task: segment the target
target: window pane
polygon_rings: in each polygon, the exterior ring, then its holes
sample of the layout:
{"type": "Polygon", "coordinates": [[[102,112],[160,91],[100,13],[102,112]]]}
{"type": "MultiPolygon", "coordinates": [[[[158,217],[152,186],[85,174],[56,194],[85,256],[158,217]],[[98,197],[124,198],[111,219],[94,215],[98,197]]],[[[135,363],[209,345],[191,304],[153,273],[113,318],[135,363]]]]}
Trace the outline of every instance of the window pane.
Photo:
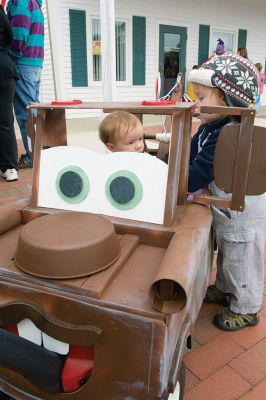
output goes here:
{"type": "Polygon", "coordinates": [[[223,40],[224,44],[224,50],[227,51],[234,51],[234,33],[230,33],[218,31],[214,31],[213,34],[211,46],[211,53],[215,52],[219,38],[223,40]]]}
{"type": "Polygon", "coordinates": [[[98,19],[93,19],[92,22],[92,43],[93,63],[93,80],[96,81],[102,81],[101,72],[101,35],[100,20],[98,19]]]}
{"type": "Polygon", "coordinates": [[[126,29],[125,22],[121,22],[117,21],[115,23],[115,29],[116,51],[116,80],[119,81],[125,81],[126,79],[126,54],[125,50],[126,34],[126,29]]]}
{"type": "MultiPolygon", "coordinates": [[[[126,23],[117,21],[115,23],[115,40],[116,62],[116,81],[125,81],[126,79],[126,23]]],[[[93,81],[102,81],[102,73],[101,66],[102,62],[101,51],[101,32],[100,19],[92,19],[92,45],[93,67],[93,81]]]]}
{"type": "Polygon", "coordinates": [[[168,33],[164,33],[164,72],[163,76],[164,80],[164,94],[168,93],[173,86],[176,80],[177,75],[179,71],[180,44],[181,36],[180,34],[168,33]]]}

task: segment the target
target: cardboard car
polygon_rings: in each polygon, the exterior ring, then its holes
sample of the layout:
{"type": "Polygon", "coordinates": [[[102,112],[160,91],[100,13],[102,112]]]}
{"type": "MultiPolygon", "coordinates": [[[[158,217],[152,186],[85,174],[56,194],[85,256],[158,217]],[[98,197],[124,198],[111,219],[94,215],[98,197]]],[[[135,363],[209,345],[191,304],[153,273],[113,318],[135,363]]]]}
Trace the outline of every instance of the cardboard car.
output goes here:
{"type": "MultiPolygon", "coordinates": [[[[260,157],[265,147],[264,132],[253,127],[254,110],[218,108],[220,113],[238,113],[243,122],[225,127],[221,133],[215,159],[215,177],[217,184],[233,194],[231,199],[220,199],[205,195],[193,195],[193,203],[187,201],[187,183],[193,104],[178,103],[161,107],[157,105],[144,106],[139,103],[84,103],[80,104],[35,104],[30,107],[38,109],[36,131],[34,138],[34,164],[31,200],[13,203],[0,209],[0,384],[2,391],[16,399],[71,400],[182,400],[184,390],[184,366],[182,362],[183,350],[190,344],[194,325],[203,300],[213,259],[213,240],[210,204],[242,210],[245,194],[265,192],[265,157],[260,157]],[[124,110],[137,114],[142,121],[143,114],[166,114],[171,122],[171,136],[168,165],[152,155],[132,153],[98,154],[88,149],[67,146],[66,110],[72,108],[114,110],[124,110]],[[223,154],[226,147],[227,151],[226,178],[224,172],[223,154]],[[234,145],[228,146],[228,134],[234,137],[234,145]]],[[[208,112],[217,112],[217,108],[210,108],[208,112]]]]}

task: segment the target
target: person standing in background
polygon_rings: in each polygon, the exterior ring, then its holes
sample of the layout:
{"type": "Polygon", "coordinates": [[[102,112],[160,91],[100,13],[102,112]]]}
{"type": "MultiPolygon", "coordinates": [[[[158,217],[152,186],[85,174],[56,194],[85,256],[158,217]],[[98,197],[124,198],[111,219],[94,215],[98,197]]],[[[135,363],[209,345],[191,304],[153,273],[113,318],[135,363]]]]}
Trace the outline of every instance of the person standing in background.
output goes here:
{"type": "Polygon", "coordinates": [[[222,55],[225,51],[224,46],[224,41],[220,38],[218,38],[217,43],[218,41],[217,46],[215,52],[212,53],[210,57],[209,57],[207,61],[208,61],[214,57],[218,55],[222,55]]]}
{"type": "Polygon", "coordinates": [[[265,73],[263,73],[262,68],[263,68],[261,63],[256,63],[255,65],[258,70],[259,76],[259,94],[255,103],[254,102],[254,107],[255,107],[257,112],[259,112],[261,100],[261,96],[263,93],[264,89],[265,73]]]}
{"type": "Polygon", "coordinates": [[[12,38],[12,31],[7,17],[1,4],[0,6],[0,170],[1,168],[3,178],[10,182],[18,179],[18,173],[17,175],[18,165],[17,159],[18,157],[18,151],[14,128],[13,102],[15,93],[15,89],[17,77],[16,68],[8,54],[11,46],[12,38]]]}
{"type": "Polygon", "coordinates": [[[22,138],[25,152],[19,159],[19,168],[25,168],[32,167],[32,163],[29,144],[28,140],[27,125],[28,112],[27,105],[34,102],[39,102],[39,94],[40,84],[44,55],[44,18],[42,10],[42,0],[9,0],[7,4],[7,13],[13,32],[13,39],[11,47],[11,56],[16,65],[18,75],[20,79],[17,81],[14,102],[14,108],[17,121],[20,128],[22,138]]]}
{"type": "Polygon", "coordinates": [[[238,49],[237,54],[244,58],[248,59],[248,53],[246,48],[241,48],[243,47],[239,48],[238,49]]]}

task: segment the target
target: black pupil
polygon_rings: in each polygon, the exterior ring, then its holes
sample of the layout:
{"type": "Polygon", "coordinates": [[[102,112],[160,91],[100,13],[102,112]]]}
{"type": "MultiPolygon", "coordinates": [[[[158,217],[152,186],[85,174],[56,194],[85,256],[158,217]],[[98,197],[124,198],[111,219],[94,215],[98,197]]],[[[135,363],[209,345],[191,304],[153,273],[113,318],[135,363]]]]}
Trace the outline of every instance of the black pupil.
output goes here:
{"type": "Polygon", "coordinates": [[[112,180],[112,181],[110,185],[110,192],[112,197],[117,203],[121,204],[125,204],[127,203],[134,198],[135,192],[135,187],[133,183],[129,178],[120,176],[112,180]]]}
{"type": "Polygon", "coordinates": [[[80,194],[82,190],[83,186],[83,182],[81,176],[77,173],[72,171],[68,171],[68,172],[63,173],[60,179],[59,186],[62,193],[67,197],[71,198],[76,196],[80,194]]]}

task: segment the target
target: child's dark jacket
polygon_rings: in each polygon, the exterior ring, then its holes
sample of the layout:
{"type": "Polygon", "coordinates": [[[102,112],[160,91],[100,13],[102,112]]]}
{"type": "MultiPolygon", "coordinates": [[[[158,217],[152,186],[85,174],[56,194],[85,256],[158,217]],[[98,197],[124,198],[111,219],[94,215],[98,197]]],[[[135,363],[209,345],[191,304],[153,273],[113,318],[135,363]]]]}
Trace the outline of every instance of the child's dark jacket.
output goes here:
{"type": "Polygon", "coordinates": [[[195,192],[197,190],[206,186],[214,180],[214,171],[213,166],[216,143],[222,127],[230,122],[230,117],[226,117],[222,119],[211,124],[204,124],[200,126],[197,133],[193,136],[191,144],[190,159],[189,175],[188,190],[190,192],[195,192]]]}

